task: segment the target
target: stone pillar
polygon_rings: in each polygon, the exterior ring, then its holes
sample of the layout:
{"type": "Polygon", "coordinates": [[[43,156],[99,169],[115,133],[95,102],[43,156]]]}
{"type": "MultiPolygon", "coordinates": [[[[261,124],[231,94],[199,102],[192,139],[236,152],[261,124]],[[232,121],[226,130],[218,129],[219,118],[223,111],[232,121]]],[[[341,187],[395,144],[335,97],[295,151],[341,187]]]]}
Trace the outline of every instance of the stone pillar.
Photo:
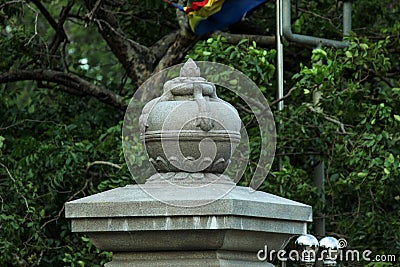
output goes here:
{"type": "MultiPolygon", "coordinates": [[[[66,204],[66,217],[72,219],[72,231],[87,234],[96,247],[108,251],[113,251],[113,260],[106,267],[127,266],[227,266],[268,266],[264,263],[257,259],[257,252],[267,246],[269,250],[279,250],[288,238],[294,235],[305,234],[307,223],[311,221],[312,212],[310,206],[258,191],[252,192],[246,187],[237,186],[226,195],[218,200],[206,205],[187,207],[173,206],[159,201],[146,194],[139,185],[131,185],[111,190],[70,202],[66,204]]],[[[175,190],[170,195],[170,203],[183,204],[188,202],[200,204],[214,197],[208,189],[196,195],[185,195],[184,190],[180,191],[165,185],[144,185],[156,187],[151,189],[164,191],[171,189],[175,190]]],[[[216,191],[220,187],[224,190],[223,185],[217,184],[216,191]]]]}
{"type": "Polygon", "coordinates": [[[306,234],[307,222],[311,221],[312,211],[310,206],[245,187],[236,186],[232,179],[226,176],[225,172],[231,161],[231,157],[240,140],[240,119],[234,107],[217,97],[215,86],[199,76],[200,72],[195,63],[189,60],[182,69],[179,77],[164,83],[164,95],[149,102],[143,109],[140,119],[141,139],[146,146],[150,161],[157,172],[140,185],[129,185],[66,203],[65,209],[66,217],[72,220],[72,231],[86,234],[97,248],[113,252],[113,260],[105,265],[111,267],[144,266],[148,267],[179,266],[268,266],[272,264],[260,260],[258,256],[260,250],[269,251],[282,249],[287,240],[292,236],[306,234]]]}

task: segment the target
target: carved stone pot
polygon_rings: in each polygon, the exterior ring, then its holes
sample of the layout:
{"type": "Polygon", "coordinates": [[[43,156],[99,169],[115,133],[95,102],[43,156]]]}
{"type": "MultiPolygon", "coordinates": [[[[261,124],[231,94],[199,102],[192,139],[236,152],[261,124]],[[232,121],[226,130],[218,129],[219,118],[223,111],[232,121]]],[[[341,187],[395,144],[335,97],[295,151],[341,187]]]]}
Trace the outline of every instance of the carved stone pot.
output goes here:
{"type": "Polygon", "coordinates": [[[190,58],[187,63],[181,68],[180,76],[165,83],[163,95],[147,103],[143,109],[140,119],[141,139],[145,144],[150,161],[158,172],[200,172],[223,173],[227,166],[232,155],[240,140],[240,132],[241,122],[237,112],[233,106],[217,97],[215,85],[200,77],[200,70],[190,58]]]}

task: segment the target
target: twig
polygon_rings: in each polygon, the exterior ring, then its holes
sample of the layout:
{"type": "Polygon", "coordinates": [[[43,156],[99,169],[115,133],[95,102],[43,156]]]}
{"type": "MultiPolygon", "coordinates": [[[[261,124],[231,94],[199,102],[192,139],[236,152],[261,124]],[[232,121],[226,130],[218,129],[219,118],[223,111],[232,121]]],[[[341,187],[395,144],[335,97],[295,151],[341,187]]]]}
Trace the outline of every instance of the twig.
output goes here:
{"type": "Polygon", "coordinates": [[[302,9],[304,8],[299,8],[299,12],[300,11],[302,12],[316,17],[327,21],[331,23],[332,23],[332,19],[327,17],[325,17],[315,13],[308,10],[302,9]]]}
{"type": "Polygon", "coordinates": [[[379,78],[389,86],[389,87],[394,88],[395,86],[391,81],[379,73],[372,69],[367,70],[370,72],[375,76],[379,78]]]}
{"type": "Polygon", "coordinates": [[[0,212],[3,212],[4,206],[4,200],[0,194],[1,206],[1,211],[0,212]]]}
{"type": "Polygon", "coordinates": [[[87,169],[86,167],[86,172],[88,172],[91,167],[95,165],[106,165],[119,169],[123,168],[119,165],[111,162],[103,161],[95,161],[90,163],[89,162],[87,169]]]}
{"type": "Polygon", "coordinates": [[[290,96],[292,92],[296,89],[298,88],[296,87],[292,87],[288,92],[288,93],[281,98],[273,101],[273,103],[272,101],[270,105],[272,105],[270,106],[277,104],[290,96]]]}
{"type": "Polygon", "coordinates": [[[252,114],[253,113],[252,110],[251,110],[243,105],[239,103],[237,103],[238,108],[239,108],[249,114],[252,114]]]}
{"type": "MultiPolygon", "coordinates": [[[[251,113],[255,113],[257,117],[258,116],[262,116],[268,113],[265,113],[271,110],[265,105],[257,101],[250,97],[245,97],[244,99],[246,103],[247,103],[251,105],[255,108],[256,108],[260,109],[256,112],[252,112],[254,111],[248,109],[241,105],[239,105],[239,107],[248,113],[253,114],[251,113]]],[[[269,107],[270,106],[274,105],[285,99],[289,97],[294,90],[298,88],[296,87],[292,87],[285,96],[270,103],[269,107]]]]}
{"type": "Polygon", "coordinates": [[[32,42],[32,41],[38,34],[37,29],[38,17],[39,13],[36,13],[34,27],[34,35],[30,37],[30,38],[26,44],[24,45],[27,46],[32,42]]]}
{"type": "Polygon", "coordinates": [[[336,119],[325,114],[320,110],[315,109],[311,104],[306,104],[307,108],[313,112],[320,114],[325,118],[323,119],[325,119],[338,125],[343,133],[346,133],[346,131],[343,123],[336,119]]]}
{"type": "Polygon", "coordinates": [[[311,15],[324,20],[328,21],[329,24],[335,29],[339,32],[339,30],[338,30],[336,25],[333,23],[331,18],[325,17],[320,15],[304,9],[300,8],[299,7],[299,11],[300,11],[307,14],[311,15]]]}
{"type": "MultiPolygon", "coordinates": [[[[42,1],[36,0],[31,0],[31,2],[33,2],[49,23],[52,28],[56,31],[58,30],[58,25],[57,23],[46,8],[45,8],[41,2],[42,1]]],[[[33,8],[31,7],[30,7],[31,9],[33,8]]],[[[28,6],[29,8],[29,5],[28,6]]]]}
{"type": "Polygon", "coordinates": [[[103,0],[97,0],[93,8],[85,17],[87,20],[86,24],[85,22],[85,27],[89,26],[88,25],[88,22],[92,22],[94,19],[94,17],[98,9],[99,8],[102,1],[103,0]]]}
{"type": "Polygon", "coordinates": [[[276,153],[275,156],[280,157],[284,156],[288,156],[305,155],[321,155],[321,153],[317,152],[311,152],[313,151],[305,152],[301,151],[303,152],[292,152],[280,153],[276,153]]]}
{"type": "Polygon", "coordinates": [[[10,1],[5,3],[1,5],[0,6],[0,10],[4,8],[5,6],[13,4],[22,3],[26,3],[26,1],[22,0],[16,0],[14,1],[10,1]]]}
{"type": "Polygon", "coordinates": [[[44,249],[42,249],[40,253],[39,257],[37,261],[37,264],[39,267],[44,254],[44,249]]]}
{"type": "MultiPolygon", "coordinates": [[[[40,228],[41,229],[42,229],[48,224],[54,221],[57,221],[61,216],[64,211],[65,207],[65,204],[64,204],[56,216],[42,224],[40,228]]],[[[73,194],[72,196],[68,198],[66,202],[68,202],[75,198],[78,194],[82,193],[87,187],[90,179],[86,179],[85,183],[81,189],[73,194]]],[[[26,241],[23,243],[27,243],[29,242],[31,238],[26,241]]]]}
{"type": "Polygon", "coordinates": [[[32,40],[38,35],[37,28],[38,20],[39,12],[38,12],[32,7],[30,5],[26,3],[26,5],[31,11],[32,9],[32,13],[33,11],[35,15],[34,30],[34,35],[30,37],[30,38],[26,44],[24,45],[27,46],[32,42],[32,40]]]}
{"type": "MultiPolygon", "coordinates": [[[[0,163],[0,167],[1,165],[6,171],[9,176],[14,183],[15,184],[16,182],[16,181],[7,167],[8,166],[6,166],[2,163],[0,163]]],[[[24,195],[20,193],[18,189],[18,185],[15,185],[15,188],[17,193],[23,198],[27,209],[29,209],[29,206],[27,200],[24,196],[24,195]]]]}
{"type": "Polygon", "coordinates": [[[26,122],[44,123],[52,123],[57,124],[56,122],[52,121],[47,121],[35,120],[29,119],[25,119],[23,120],[8,126],[0,128],[0,130],[7,130],[7,129],[15,127],[26,122]]]}

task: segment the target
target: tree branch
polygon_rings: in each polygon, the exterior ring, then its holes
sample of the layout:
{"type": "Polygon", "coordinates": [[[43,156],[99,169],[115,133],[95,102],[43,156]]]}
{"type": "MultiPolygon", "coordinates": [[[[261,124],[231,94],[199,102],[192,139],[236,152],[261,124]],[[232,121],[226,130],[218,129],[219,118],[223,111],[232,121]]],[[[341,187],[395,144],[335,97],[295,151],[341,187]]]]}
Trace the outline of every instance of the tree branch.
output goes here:
{"type": "MultiPolygon", "coordinates": [[[[178,9],[176,9],[176,15],[178,22],[179,27],[181,32],[184,31],[188,30],[188,26],[189,27],[187,18],[184,12],[182,12],[178,9]]],[[[183,0],[178,0],[178,5],[183,6],[185,5],[185,1],[183,0]]]]}
{"type": "Polygon", "coordinates": [[[64,41],[68,42],[68,39],[64,29],[64,24],[73,5],[74,5],[74,1],[67,3],[67,6],[63,7],[59,16],[58,22],[57,25],[56,33],[50,46],[50,53],[53,54],[55,53],[62,42],[64,41]]]}
{"type": "Polygon", "coordinates": [[[88,19],[91,19],[97,23],[98,29],[99,32],[126,71],[131,80],[138,85],[144,82],[150,76],[153,71],[155,59],[155,56],[149,48],[131,40],[125,36],[118,26],[117,20],[113,14],[102,5],[101,1],[97,1],[94,3],[90,0],[85,0],[86,5],[89,10],[91,10],[87,16],[88,19]]]}
{"type": "Polygon", "coordinates": [[[342,132],[346,134],[347,133],[345,129],[345,124],[341,122],[337,119],[325,114],[319,109],[314,108],[312,105],[307,103],[306,106],[309,110],[318,114],[322,115],[324,119],[333,123],[337,124],[342,132]]]}
{"type": "Polygon", "coordinates": [[[119,169],[123,168],[119,165],[111,162],[103,161],[95,161],[90,163],[89,163],[86,169],[86,172],[88,172],[92,166],[93,167],[95,165],[105,165],[109,166],[119,169]]]}
{"type": "Polygon", "coordinates": [[[180,31],[177,35],[175,40],[173,44],[171,45],[163,56],[154,70],[155,73],[161,70],[174,65],[181,62],[184,58],[187,53],[200,38],[192,33],[190,30],[185,29],[180,31]]]}
{"type": "Polygon", "coordinates": [[[379,78],[380,79],[389,86],[389,87],[394,88],[395,86],[390,80],[379,73],[372,69],[363,68],[365,69],[373,74],[374,76],[379,78]]]}
{"type": "Polygon", "coordinates": [[[163,37],[155,43],[149,48],[153,53],[156,59],[157,60],[161,59],[166,53],[171,45],[175,42],[176,39],[179,32],[177,31],[175,31],[163,37]]]}
{"type": "Polygon", "coordinates": [[[22,81],[27,80],[52,82],[64,86],[64,88],[61,89],[69,93],[77,92],[81,92],[87,95],[93,96],[103,103],[110,105],[122,110],[125,110],[127,106],[123,99],[123,97],[107,89],[101,88],[88,82],[88,81],[78,76],[71,73],[66,73],[58,71],[41,69],[35,70],[15,70],[8,72],[0,74],[0,83],[4,83],[22,81]]]}
{"type": "Polygon", "coordinates": [[[258,45],[263,46],[271,46],[275,45],[275,36],[252,35],[244,34],[232,34],[224,32],[216,32],[212,35],[215,36],[220,36],[224,37],[227,41],[228,43],[235,44],[239,43],[240,41],[244,39],[248,39],[250,42],[255,41],[258,45]]]}
{"type": "Polygon", "coordinates": [[[56,31],[58,31],[58,24],[52,16],[39,0],[31,0],[31,2],[33,2],[43,15],[47,21],[48,21],[51,27],[56,31]]]}
{"type": "Polygon", "coordinates": [[[44,6],[41,1],[35,0],[31,0],[36,6],[40,11],[50,25],[55,31],[55,34],[51,43],[49,46],[49,53],[51,56],[55,56],[60,46],[64,42],[68,42],[68,38],[66,33],[64,29],[64,24],[71,9],[74,4],[74,0],[68,2],[67,6],[62,8],[57,22],[50,13],[44,6]]]}
{"type": "Polygon", "coordinates": [[[272,106],[282,101],[290,96],[293,91],[297,89],[297,87],[292,87],[288,92],[288,93],[281,98],[279,99],[277,99],[272,102],[271,102],[270,106],[272,106]]]}

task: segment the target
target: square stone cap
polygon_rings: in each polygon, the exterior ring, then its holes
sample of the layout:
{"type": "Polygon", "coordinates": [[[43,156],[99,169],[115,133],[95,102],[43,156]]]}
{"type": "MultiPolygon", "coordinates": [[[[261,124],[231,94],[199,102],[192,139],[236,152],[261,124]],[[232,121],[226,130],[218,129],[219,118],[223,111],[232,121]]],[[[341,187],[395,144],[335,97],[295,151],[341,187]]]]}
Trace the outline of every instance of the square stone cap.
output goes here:
{"type": "Polygon", "coordinates": [[[221,185],[214,185],[213,190],[198,188],[191,190],[184,188],[170,188],[164,185],[130,185],[123,187],[114,189],[65,203],[65,213],[67,218],[75,219],[82,218],[102,218],[172,216],[212,216],[216,215],[225,216],[244,216],[296,221],[312,222],[312,210],[311,206],[259,191],[254,191],[247,187],[235,186],[227,193],[215,201],[215,193],[219,190],[227,190],[221,185]],[[153,197],[158,194],[163,195],[163,199],[168,199],[167,204],[153,197]],[[151,195],[147,194],[151,191],[151,195]]]}

